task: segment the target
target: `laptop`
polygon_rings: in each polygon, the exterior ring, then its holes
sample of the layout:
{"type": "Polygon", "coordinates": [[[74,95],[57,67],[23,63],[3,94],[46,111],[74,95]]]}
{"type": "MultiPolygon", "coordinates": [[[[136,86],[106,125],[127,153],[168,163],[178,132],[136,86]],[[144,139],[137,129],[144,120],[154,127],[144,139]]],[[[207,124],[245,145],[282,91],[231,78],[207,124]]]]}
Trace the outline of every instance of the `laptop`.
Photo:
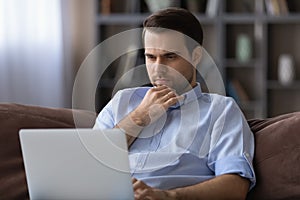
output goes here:
{"type": "Polygon", "coordinates": [[[103,199],[107,200],[112,199],[134,199],[128,156],[125,134],[118,129],[101,130],[83,129],[22,129],[19,133],[22,152],[23,157],[28,188],[30,199],[103,199]]]}

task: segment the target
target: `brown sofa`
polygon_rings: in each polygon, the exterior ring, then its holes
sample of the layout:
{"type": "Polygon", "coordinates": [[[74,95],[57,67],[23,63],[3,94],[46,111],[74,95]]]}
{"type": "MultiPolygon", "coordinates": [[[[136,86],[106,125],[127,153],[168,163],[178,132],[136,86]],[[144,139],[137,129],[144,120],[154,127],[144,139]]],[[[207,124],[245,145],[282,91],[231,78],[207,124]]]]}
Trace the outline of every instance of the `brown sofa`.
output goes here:
{"type": "MultiPolygon", "coordinates": [[[[256,146],[254,163],[257,179],[257,185],[248,193],[248,200],[253,199],[253,200],[268,199],[272,200],[281,199],[300,199],[300,112],[296,112],[272,118],[247,120],[255,136],[256,146]]],[[[18,131],[22,128],[70,128],[74,127],[81,128],[87,128],[93,126],[96,115],[89,111],[65,109],[59,109],[15,104],[3,103],[0,106],[0,145],[1,149],[0,154],[0,199],[28,199],[27,188],[22,158],[20,150],[18,131]],[[76,126],[74,122],[74,115],[76,120],[76,126]]]]}

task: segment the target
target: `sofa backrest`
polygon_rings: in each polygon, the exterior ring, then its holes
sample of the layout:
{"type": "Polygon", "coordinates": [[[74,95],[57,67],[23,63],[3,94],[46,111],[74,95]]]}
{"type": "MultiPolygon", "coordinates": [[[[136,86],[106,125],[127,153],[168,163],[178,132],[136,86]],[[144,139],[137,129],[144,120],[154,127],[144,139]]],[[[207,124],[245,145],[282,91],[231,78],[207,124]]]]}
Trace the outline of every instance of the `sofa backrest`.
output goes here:
{"type": "Polygon", "coordinates": [[[258,200],[262,199],[277,200],[284,200],[300,199],[300,112],[295,112],[271,118],[258,120],[260,119],[247,120],[255,136],[255,148],[254,167],[257,179],[257,184],[250,192],[248,195],[248,200],[258,200]]]}

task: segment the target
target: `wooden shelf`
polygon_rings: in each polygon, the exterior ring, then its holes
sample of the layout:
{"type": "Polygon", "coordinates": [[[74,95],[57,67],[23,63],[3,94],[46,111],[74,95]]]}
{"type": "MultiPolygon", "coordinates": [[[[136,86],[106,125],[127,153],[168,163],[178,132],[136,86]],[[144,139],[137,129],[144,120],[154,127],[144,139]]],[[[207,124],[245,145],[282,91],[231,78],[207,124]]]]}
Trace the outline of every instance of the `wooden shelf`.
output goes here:
{"type": "Polygon", "coordinates": [[[99,25],[127,25],[131,24],[135,25],[137,24],[141,24],[145,18],[149,14],[109,14],[105,15],[97,15],[96,19],[96,23],[99,25]]]}
{"type": "Polygon", "coordinates": [[[224,63],[225,65],[225,67],[230,68],[246,68],[251,67],[249,68],[257,67],[257,64],[259,61],[255,59],[250,59],[249,61],[245,62],[241,62],[235,59],[225,59],[224,63]]]}
{"type": "Polygon", "coordinates": [[[240,24],[253,24],[256,20],[260,19],[259,17],[261,16],[257,16],[252,14],[223,14],[222,19],[225,22],[223,23],[240,24]]]}
{"type": "Polygon", "coordinates": [[[299,80],[295,81],[294,80],[291,84],[287,85],[284,85],[282,84],[278,81],[273,80],[269,80],[268,83],[267,88],[270,90],[300,90],[300,82],[299,80]]]}
{"type": "Polygon", "coordinates": [[[274,24],[291,23],[300,23],[300,14],[287,14],[289,15],[277,16],[271,16],[269,15],[264,17],[264,22],[267,23],[274,24]]]}
{"type": "MultiPolygon", "coordinates": [[[[125,25],[134,24],[132,25],[142,24],[143,20],[148,16],[150,15],[150,13],[146,13],[138,14],[140,13],[128,14],[114,13],[112,14],[106,14],[104,15],[98,14],[96,18],[96,23],[99,25],[125,25]]],[[[219,19],[216,17],[208,17],[207,15],[203,14],[196,14],[197,19],[202,23],[200,24],[212,24],[216,23],[219,19]]]]}
{"type": "MultiPolygon", "coordinates": [[[[279,101],[287,95],[291,98],[296,95],[300,89],[300,39],[298,36],[300,33],[300,0],[288,0],[293,5],[287,15],[273,16],[268,14],[265,9],[264,0],[257,0],[249,1],[247,6],[241,0],[220,0],[219,9],[218,14],[213,17],[209,17],[202,11],[198,13],[194,13],[201,23],[204,30],[204,48],[207,49],[220,71],[223,77],[225,82],[231,79],[235,79],[240,80],[246,91],[249,94],[251,101],[238,103],[247,118],[259,117],[262,118],[272,116],[280,112],[284,112],[296,108],[300,107],[300,101],[294,100],[290,108],[286,110],[279,101]],[[293,55],[295,59],[296,73],[295,77],[298,79],[289,86],[281,85],[277,80],[277,64],[278,56],[283,53],[288,53],[293,55]],[[235,58],[236,39],[238,35],[245,33],[251,38],[252,54],[252,58],[247,62],[238,62],[235,58]]],[[[143,21],[151,13],[145,13],[145,9],[140,12],[122,13],[113,13],[106,15],[96,14],[96,26],[99,27],[99,41],[104,38],[114,34],[127,28],[140,27],[143,21]],[[114,26],[118,27],[114,29],[114,26]]],[[[101,80],[101,84],[106,87],[105,94],[109,93],[109,89],[116,81],[112,78],[101,80]]],[[[108,101],[103,101],[101,106],[105,105],[108,101]]],[[[185,3],[188,0],[180,0],[185,3]]]]}

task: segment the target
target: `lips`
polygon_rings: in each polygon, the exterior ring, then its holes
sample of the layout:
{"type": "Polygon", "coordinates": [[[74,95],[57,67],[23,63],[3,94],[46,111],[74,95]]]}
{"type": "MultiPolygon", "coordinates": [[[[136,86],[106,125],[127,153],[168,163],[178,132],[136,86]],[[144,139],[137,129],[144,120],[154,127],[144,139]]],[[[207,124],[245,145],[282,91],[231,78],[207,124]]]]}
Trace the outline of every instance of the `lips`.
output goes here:
{"type": "Polygon", "coordinates": [[[160,79],[156,79],[155,82],[156,85],[169,85],[170,84],[170,80],[163,78],[158,78],[160,79]]]}

